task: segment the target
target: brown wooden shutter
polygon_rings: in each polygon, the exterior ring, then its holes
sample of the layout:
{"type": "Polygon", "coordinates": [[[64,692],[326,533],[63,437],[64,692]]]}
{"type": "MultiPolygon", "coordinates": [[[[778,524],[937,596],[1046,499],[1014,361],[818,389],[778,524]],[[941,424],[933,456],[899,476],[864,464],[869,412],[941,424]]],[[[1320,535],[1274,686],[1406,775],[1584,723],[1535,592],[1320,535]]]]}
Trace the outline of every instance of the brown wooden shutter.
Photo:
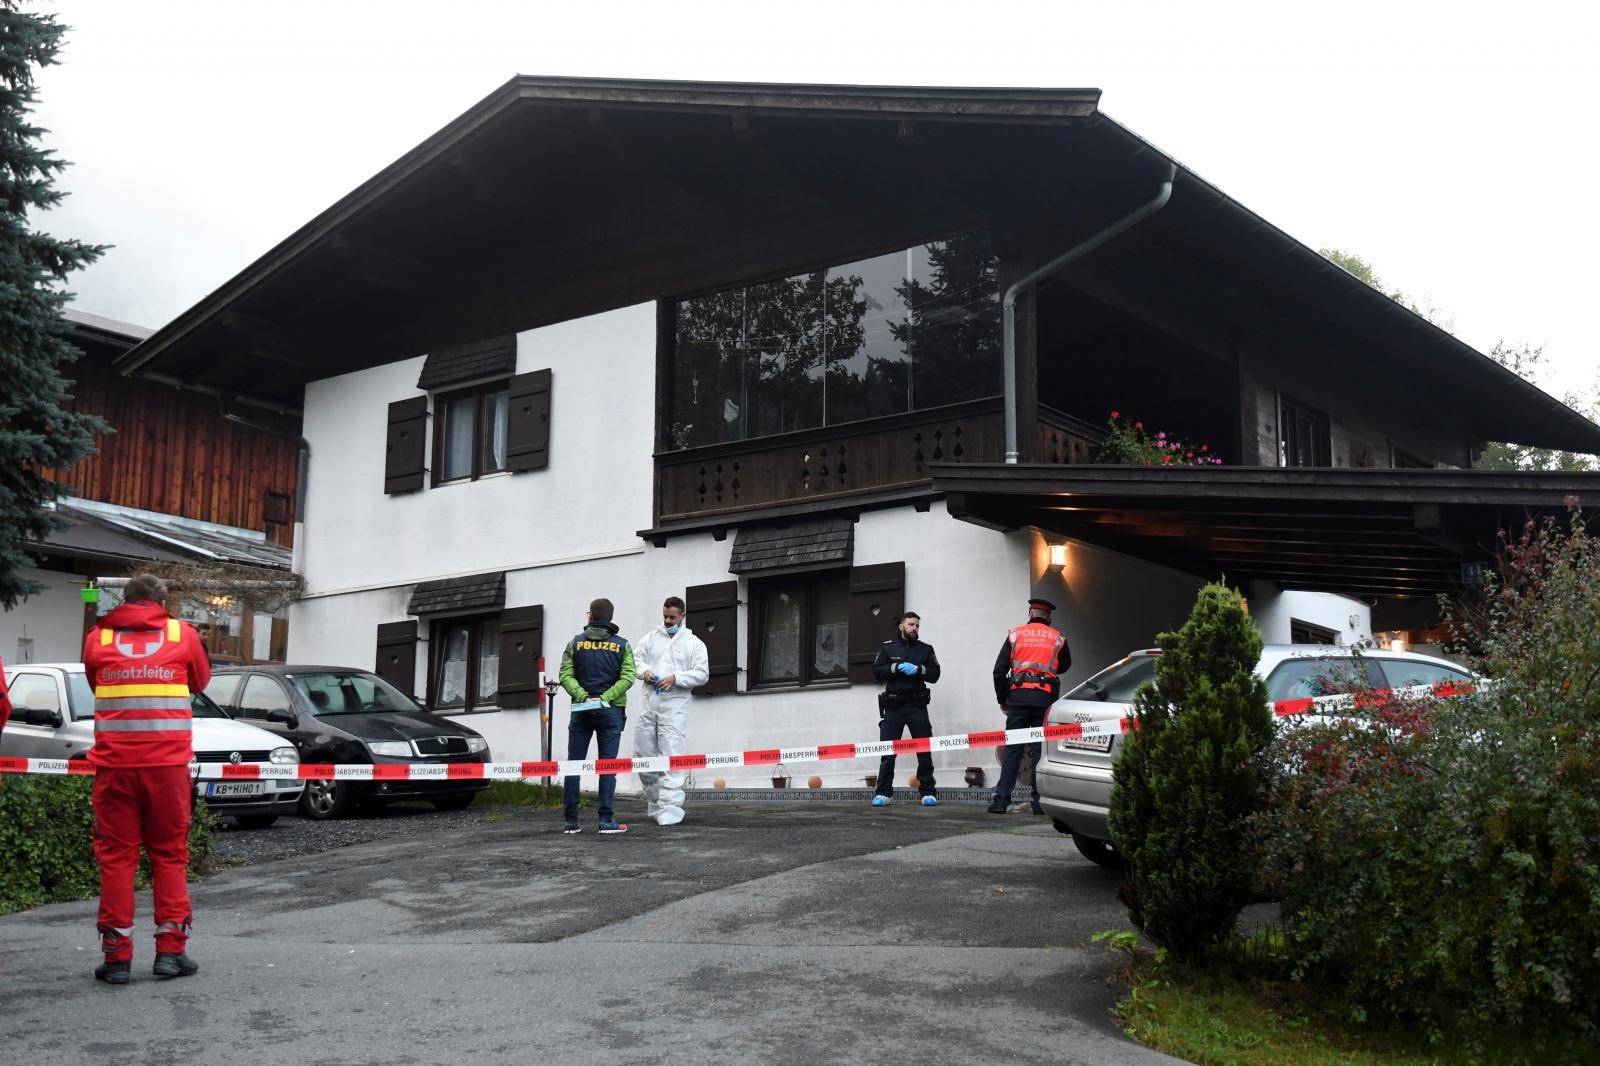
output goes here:
{"type": "Polygon", "coordinates": [[[871,667],[881,643],[895,636],[898,620],[904,609],[904,562],[889,563],[854,567],[850,570],[849,643],[848,677],[851,682],[869,682],[873,680],[871,667]]]}
{"type": "Polygon", "coordinates": [[[510,381],[507,435],[507,464],[510,471],[526,471],[544,469],[548,464],[552,371],[545,369],[514,376],[510,381]]]}
{"type": "Polygon", "coordinates": [[[543,605],[503,609],[500,615],[500,638],[498,704],[501,708],[525,708],[537,706],[539,697],[538,659],[542,653],[542,631],[543,605]]]}
{"type": "Polygon", "coordinates": [[[380,624],[377,628],[376,674],[408,695],[414,695],[416,687],[416,659],[418,624],[416,620],[380,624]]]}
{"type": "Polygon", "coordinates": [[[428,414],[428,397],[420,396],[412,399],[393,402],[388,405],[387,447],[385,465],[385,494],[391,494],[420,490],[424,482],[426,423],[428,414]]]}
{"type": "Polygon", "coordinates": [[[688,587],[685,593],[686,609],[690,628],[706,646],[709,664],[709,678],[706,684],[694,690],[696,694],[710,694],[737,691],[737,660],[737,580],[688,587]]]}

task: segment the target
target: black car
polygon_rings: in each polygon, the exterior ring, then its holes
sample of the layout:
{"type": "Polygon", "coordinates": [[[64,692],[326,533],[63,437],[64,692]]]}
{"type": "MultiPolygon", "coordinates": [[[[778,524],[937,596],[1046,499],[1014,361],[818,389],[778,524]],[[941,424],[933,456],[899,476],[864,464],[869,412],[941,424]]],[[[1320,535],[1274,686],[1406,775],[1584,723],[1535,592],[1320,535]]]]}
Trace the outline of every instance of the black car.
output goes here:
{"type": "MultiPolygon", "coordinates": [[[[475,731],[422,709],[412,698],[369,671],[344,667],[273,665],[218,667],[204,693],[237,718],[285,737],[299,751],[302,764],[417,764],[491,761],[487,741],[475,731]]],[[[486,779],[355,781],[308,780],[299,808],[304,816],[319,820],[341,817],[356,803],[382,803],[393,800],[428,799],[439,810],[459,809],[471,803],[474,793],[489,787],[486,779]]]]}

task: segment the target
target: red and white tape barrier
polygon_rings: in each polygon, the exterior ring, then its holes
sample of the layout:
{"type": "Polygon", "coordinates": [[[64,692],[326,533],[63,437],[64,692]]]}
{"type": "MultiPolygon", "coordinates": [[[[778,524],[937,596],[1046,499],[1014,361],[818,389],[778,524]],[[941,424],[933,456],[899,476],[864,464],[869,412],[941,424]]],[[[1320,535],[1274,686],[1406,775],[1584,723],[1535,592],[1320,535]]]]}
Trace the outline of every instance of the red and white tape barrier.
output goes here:
{"type": "MultiPolygon", "coordinates": [[[[218,763],[190,764],[200,780],[298,779],[303,780],[450,780],[473,779],[513,780],[586,774],[613,775],[643,772],[687,771],[876,758],[884,756],[975,749],[1122,735],[1136,728],[1132,716],[1077,723],[1054,723],[1032,728],[980,731],[920,738],[828,744],[798,748],[768,748],[731,752],[633,758],[528,761],[507,763],[414,761],[372,764],[320,764],[218,763]]],[[[1473,691],[1470,684],[1444,682],[1393,690],[1276,701],[1271,708],[1278,719],[1378,706],[1393,697],[1450,697],[1473,691]]],[[[94,767],[82,760],[0,757],[0,773],[90,775],[94,767]]]]}

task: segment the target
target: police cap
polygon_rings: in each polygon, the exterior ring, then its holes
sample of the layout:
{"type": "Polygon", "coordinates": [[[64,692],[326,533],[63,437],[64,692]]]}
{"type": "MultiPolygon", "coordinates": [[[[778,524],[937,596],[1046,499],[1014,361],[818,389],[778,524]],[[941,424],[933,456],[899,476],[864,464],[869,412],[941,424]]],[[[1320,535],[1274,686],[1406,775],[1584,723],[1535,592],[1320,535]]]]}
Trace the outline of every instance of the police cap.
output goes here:
{"type": "Polygon", "coordinates": [[[1029,608],[1049,612],[1053,612],[1056,608],[1055,604],[1048,600],[1041,598],[1031,598],[1028,602],[1029,608]]]}

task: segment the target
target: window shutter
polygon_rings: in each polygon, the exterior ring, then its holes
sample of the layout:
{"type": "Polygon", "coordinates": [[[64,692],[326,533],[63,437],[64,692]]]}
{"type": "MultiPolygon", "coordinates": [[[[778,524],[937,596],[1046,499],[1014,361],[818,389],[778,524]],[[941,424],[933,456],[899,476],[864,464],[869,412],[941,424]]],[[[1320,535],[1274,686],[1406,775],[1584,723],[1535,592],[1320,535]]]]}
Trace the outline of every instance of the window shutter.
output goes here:
{"type": "Polygon", "coordinates": [[[736,691],[738,670],[737,659],[737,581],[727,581],[686,588],[685,598],[689,627],[706,645],[709,665],[709,680],[694,692],[707,695],[736,691]]]}
{"type": "Polygon", "coordinates": [[[424,395],[411,399],[393,402],[388,405],[388,421],[384,492],[390,494],[419,490],[424,486],[425,434],[429,400],[424,395]]]}
{"type": "Polygon", "coordinates": [[[507,435],[507,467],[513,472],[544,469],[548,464],[552,374],[550,368],[514,376],[510,381],[507,435]]]}
{"type": "Polygon", "coordinates": [[[416,658],[418,623],[414,620],[381,624],[377,628],[377,645],[375,673],[407,695],[414,695],[416,687],[416,658]]]}
{"type": "Polygon", "coordinates": [[[525,708],[537,706],[539,697],[538,659],[542,653],[542,631],[543,609],[541,605],[505,609],[500,616],[500,632],[498,705],[502,708],[525,708]]]}
{"type": "Polygon", "coordinates": [[[850,570],[849,643],[848,677],[851,682],[869,682],[873,680],[871,667],[881,643],[894,637],[899,616],[904,612],[904,561],[855,567],[850,570]]]}

